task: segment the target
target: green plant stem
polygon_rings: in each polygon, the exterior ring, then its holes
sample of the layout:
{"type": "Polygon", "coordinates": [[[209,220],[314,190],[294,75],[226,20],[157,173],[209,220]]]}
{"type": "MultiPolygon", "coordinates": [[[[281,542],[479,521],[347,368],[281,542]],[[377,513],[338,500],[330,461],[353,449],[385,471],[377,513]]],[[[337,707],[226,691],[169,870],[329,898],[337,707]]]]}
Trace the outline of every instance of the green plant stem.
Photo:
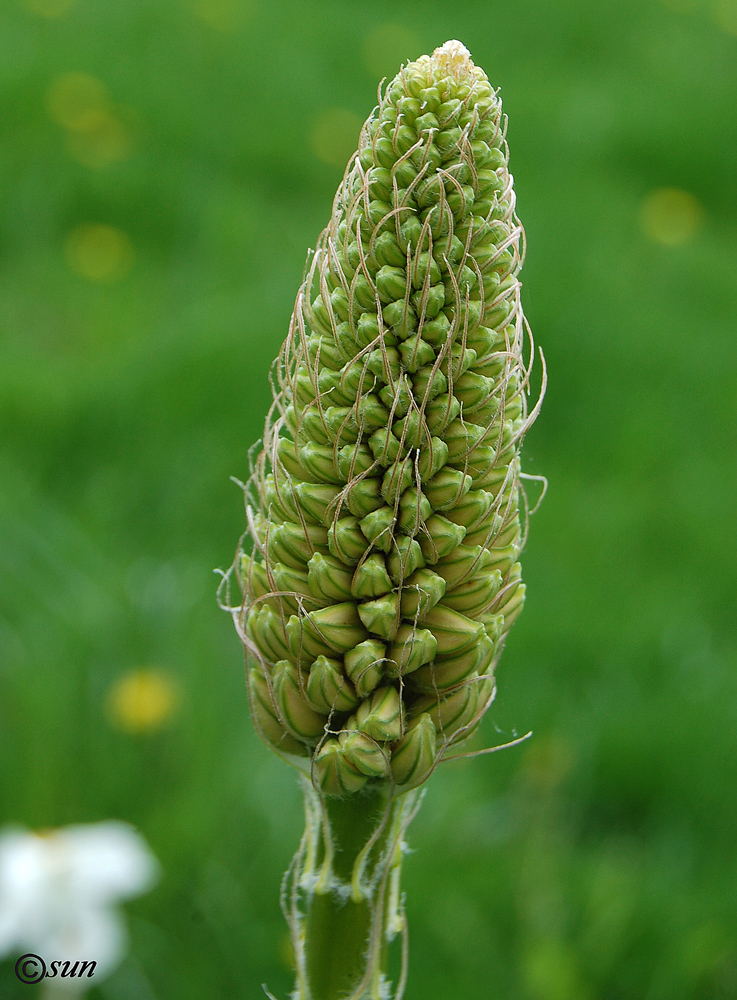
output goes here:
{"type": "MultiPolygon", "coordinates": [[[[404,940],[406,932],[399,887],[404,832],[416,810],[419,796],[414,792],[395,798],[385,788],[342,799],[319,795],[305,780],[306,832],[291,870],[292,884],[291,910],[288,915],[298,968],[296,1000],[384,1000],[389,994],[385,976],[390,942],[398,935],[404,940]]],[[[398,1000],[403,988],[403,969],[394,996],[398,1000]]]]}

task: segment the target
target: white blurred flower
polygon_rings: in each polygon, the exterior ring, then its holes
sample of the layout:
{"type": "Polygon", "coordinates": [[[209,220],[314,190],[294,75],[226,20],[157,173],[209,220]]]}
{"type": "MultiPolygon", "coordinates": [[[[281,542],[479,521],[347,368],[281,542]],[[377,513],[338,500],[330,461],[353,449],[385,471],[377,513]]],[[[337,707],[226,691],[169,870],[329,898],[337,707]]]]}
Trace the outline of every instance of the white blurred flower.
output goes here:
{"type": "MultiPolygon", "coordinates": [[[[36,834],[19,828],[8,828],[0,833],[0,956],[27,951],[40,955],[49,967],[52,961],[93,961],[97,963],[94,974],[95,983],[109,973],[123,957],[127,941],[125,925],[116,907],[118,901],[139,895],[151,888],[158,875],[159,867],[144,840],[131,826],[116,820],[95,824],[71,826],[36,834]]],[[[73,979],[54,979],[55,986],[79,991],[81,983],[73,979]]]]}

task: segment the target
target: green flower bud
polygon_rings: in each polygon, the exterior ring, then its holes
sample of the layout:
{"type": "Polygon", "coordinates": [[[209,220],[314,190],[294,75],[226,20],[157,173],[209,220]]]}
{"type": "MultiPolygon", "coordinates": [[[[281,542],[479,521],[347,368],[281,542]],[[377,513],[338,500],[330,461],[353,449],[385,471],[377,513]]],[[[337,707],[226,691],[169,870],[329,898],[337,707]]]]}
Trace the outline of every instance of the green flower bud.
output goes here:
{"type": "Polygon", "coordinates": [[[396,519],[393,507],[383,506],[369,514],[359,522],[361,530],[365,537],[376,547],[387,553],[392,550],[393,542],[393,529],[396,519]]]}
{"type": "Polygon", "coordinates": [[[383,639],[390,640],[395,636],[398,625],[399,615],[399,596],[395,593],[389,593],[375,600],[359,604],[357,609],[359,617],[368,631],[379,636],[383,639]]]}
{"type": "Polygon", "coordinates": [[[324,715],[318,714],[308,704],[303,693],[304,680],[297,669],[287,661],[283,660],[276,663],[273,675],[273,686],[274,700],[280,720],[289,733],[298,739],[315,742],[323,734],[327,719],[324,715]]]}
{"type": "Polygon", "coordinates": [[[273,612],[270,607],[263,605],[254,605],[248,616],[246,628],[247,635],[255,644],[267,661],[274,663],[282,659],[291,659],[293,655],[287,642],[287,638],[281,617],[273,612]]]}
{"type": "Polygon", "coordinates": [[[444,600],[445,605],[468,616],[473,617],[489,607],[502,585],[503,580],[501,572],[497,569],[492,571],[483,570],[473,575],[455,587],[446,594],[444,600]]]}
{"type": "Polygon", "coordinates": [[[412,458],[408,456],[396,460],[385,473],[382,480],[381,493],[387,504],[392,505],[396,502],[403,492],[414,483],[414,468],[412,458]]]}
{"type": "Polygon", "coordinates": [[[313,762],[313,779],[318,788],[325,794],[331,796],[344,796],[352,794],[360,790],[368,780],[368,776],[357,769],[349,760],[344,748],[337,739],[331,738],[323,743],[314,755],[313,762]]]}
{"type": "Polygon", "coordinates": [[[455,397],[445,393],[437,397],[428,404],[425,411],[425,417],[430,435],[440,435],[448,425],[458,417],[461,408],[460,403],[455,397]]]}
{"type": "Polygon", "coordinates": [[[433,479],[443,467],[448,459],[448,447],[444,440],[437,437],[432,437],[428,446],[421,451],[418,462],[418,471],[422,482],[425,483],[429,480],[433,479]]]}
{"type": "Polygon", "coordinates": [[[408,371],[414,373],[419,369],[433,363],[435,358],[435,352],[432,346],[421,338],[419,335],[414,335],[401,343],[399,347],[399,354],[404,368],[408,371]]]}
{"type": "Polygon", "coordinates": [[[294,492],[294,486],[289,482],[277,482],[270,473],[265,479],[262,497],[262,506],[266,517],[273,522],[286,521],[299,521],[299,516],[297,502],[294,492]]]}
{"type": "Polygon", "coordinates": [[[388,572],[395,584],[399,584],[418,569],[424,567],[424,560],[420,546],[417,541],[406,536],[397,536],[394,541],[393,551],[388,556],[386,562],[388,572]]]}
{"type": "Polygon", "coordinates": [[[352,682],[359,697],[364,698],[375,689],[384,674],[384,666],[386,655],[386,647],[379,640],[369,639],[359,644],[345,655],[344,660],[346,673],[352,682]]]}
{"type": "Polygon", "coordinates": [[[390,465],[396,460],[399,455],[401,450],[399,441],[394,435],[390,427],[384,427],[376,430],[369,439],[369,445],[375,459],[381,466],[386,467],[390,465]]]}
{"type": "Polygon", "coordinates": [[[302,570],[316,551],[327,549],[328,535],[325,527],[314,525],[298,525],[287,522],[270,527],[268,539],[268,554],[270,561],[281,562],[295,569],[302,570]]]}
{"type": "Polygon", "coordinates": [[[263,670],[258,665],[251,665],[248,674],[248,686],[250,707],[256,730],[264,742],[270,747],[280,753],[304,757],[309,755],[309,751],[305,744],[293,738],[279,720],[273,694],[263,670]]]}
{"type": "Polygon", "coordinates": [[[418,622],[422,628],[430,629],[437,642],[437,653],[441,656],[446,656],[461,652],[479,641],[484,634],[484,629],[482,624],[466,617],[448,607],[439,604],[434,607],[418,622]]]}
{"type": "Polygon", "coordinates": [[[338,741],[344,753],[346,761],[357,770],[368,777],[377,779],[385,777],[389,770],[389,764],[388,753],[372,738],[361,732],[355,731],[356,723],[354,719],[349,719],[346,723],[343,731],[339,734],[338,741]]]}
{"type": "Polygon", "coordinates": [[[476,352],[471,348],[464,348],[458,344],[454,344],[449,353],[445,356],[441,362],[440,369],[446,377],[453,379],[453,391],[457,396],[456,386],[458,381],[476,361],[476,352]]]}
{"type": "Polygon", "coordinates": [[[447,519],[466,528],[467,532],[486,524],[494,501],[493,495],[482,490],[471,490],[454,505],[446,514],[447,519]]]}
{"type": "Polygon", "coordinates": [[[355,419],[355,408],[349,407],[329,406],[324,413],[324,424],[330,443],[336,442],[341,445],[352,444],[357,441],[359,432],[355,419]]]}
{"type": "Polygon", "coordinates": [[[430,503],[434,510],[446,510],[451,508],[469,491],[473,484],[472,478],[455,469],[444,467],[424,485],[424,491],[430,503]]]}
{"type": "Polygon", "coordinates": [[[442,515],[433,514],[425,523],[424,528],[418,536],[424,561],[428,563],[435,564],[449,556],[463,541],[467,530],[461,525],[455,524],[442,515]]]}
{"type": "Polygon", "coordinates": [[[374,691],[371,696],[362,702],[355,715],[355,724],[358,729],[373,739],[379,741],[392,741],[400,738],[403,730],[403,707],[398,691],[392,686],[382,686],[374,691]]]}
{"type": "Polygon", "coordinates": [[[351,586],[351,593],[354,598],[361,600],[380,597],[392,590],[392,582],[387,572],[384,559],[379,553],[372,553],[358,566],[355,572],[351,586]]]}
{"type": "Polygon", "coordinates": [[[444,579],[428,569],[419,569],[404,581],[401,596],[401,612],[403,617],[414,621],[424,616],[442,599],[446,589],[446,583],[444,579]]]}
{"type": "Polygon", "coordinates": [[[483,675],[490,671],[496,651],[495,642],[485,633],[478,642],[461,653],[446,657],[436,659],[433,663],[423,666],[412,674],[411,679],[412,688],[432,694],[453,688],[475,673],[483,675]]]}
{"type": "Polygon", "coordinates": [[[360,520],[383,505],[384,501],[381,495],[380,482],[374,478],[363,478],[347,490],[347,505],[350,512],[360,520]]]}
{"type": "Polygon", "coordinates": [[[421,402],[426,402],[447,391],[448,386],[446,376],[439,370],[435,370],[434,365],[428,365],[416,372],[412,379],[412,384],[415,398],[421,402]]]}
{"type": "Polygon", "coordinates": [[[360,621],[356,606],[353,602],[345,602],[311,612],[301,620],[305,631],[312,630],[334,651],[340,653],[345,653],[367,637],[366,632],[360,621]]]}
{"type": "Polygon", "coordinates": [[[399,500],[398,525],[400,531],[411,536],[416,535],[425,521],[432,515],[432,508],[424,494],[415,487],[410,487],[404,491],[399,500]]]}
{"type": "Polygon", "coordinates": [[[419,628],[403,623],[398,629],[393,642],[387,649],[387,661],[385,667],[386,674],[390,677],[402,676],[413,672],[424,664],[432,661],[436,654],[438,645],[437,640],[432,631],[423,628],[419,628]]]}
{"type": "Polygon", "coordinates": [[[358,520],[353,515],[335,520],[328,531],[328,543],[330,554],[346,565],[356,565],[366,552],[368,545],[365,537],[361,531],[358,520]]]}
{"type": "Polygon", "coordinates": [[[347,601],[351,598],[351,584],[353,575],[351,571],[347,569],[344,563],[332,556],[323,554],[318,552],[313,555],[307,565],[308,581],[311,593],[317,598],[322,599],[330,603],[347,601]]]}
{"type": "Polygon", "coordinates": [[[305,515],[307,519],[328,528],[332,522],[337,499],[341,492],[339,487],[302,482],[294,485],[294,491],[301,510],[305,515]]]}
{"type": "Polygon", "coordinates": [[[352,684],[343,673],[341,661],[320,655],[311,666],[305,687],[305,696],[310,706],[318,712],[328,716],[335,712],[353,711],[361,702],[352,684]]]}
{"type": "Polygon", "coordinates": [[[422,713],[416,718],[402,738],[393,745],[390,764],[393,779],[404,791],[423,783],[432,772],[437,761],[436,746],[436,732],[432,718],[426,713],[422,713]]]}
{"type": "Polygon", "coordinates": [[[413,398],[408,380],[406,376],[401,378],[393,385],[388,385],[379,391],[379,397],[381,401],[390,413],[393,413],[394,417],[402,417],[408,412],[413,398]]]}
{"type": "Polygon", "coordinates": [[[299,448],[300,464],[304,471],[299,478],[315,481],[319,483],[337,485],[341,484],[343,480],[336,466],[332,447],[308,443],[299,448]]]}
{"type": "Polygon", "coordinates": [[[359,424],[367,431],[383,426],[387,426],[389,419],[389,411],[375,394],[370,393],[363,396],[358,403],[357,410],[357,419],[359,424]]]}

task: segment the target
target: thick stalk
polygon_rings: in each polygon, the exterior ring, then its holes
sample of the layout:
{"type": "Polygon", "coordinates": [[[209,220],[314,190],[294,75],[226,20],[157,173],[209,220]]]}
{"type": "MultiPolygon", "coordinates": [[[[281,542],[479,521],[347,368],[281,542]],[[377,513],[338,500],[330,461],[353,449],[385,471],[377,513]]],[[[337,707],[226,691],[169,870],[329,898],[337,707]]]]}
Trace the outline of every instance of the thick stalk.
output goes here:
{"type": "MultiPolygon", "coordinates": [[[[401,935],[403,960],[406,948],[406,930],[399,885],[404,833],[419,804],[416,791],[394,798],[386,788],[340,799],[321,795],[304,780],[306,825],[304,838],[288,875],[291,894],[288,916],[297,963],[296,1000],[386,1000],[390,995],[386,972],[390,941],[401,935]]],[[[404,967],[393,997],[399,1000],[403,989],[404,967]]]]}

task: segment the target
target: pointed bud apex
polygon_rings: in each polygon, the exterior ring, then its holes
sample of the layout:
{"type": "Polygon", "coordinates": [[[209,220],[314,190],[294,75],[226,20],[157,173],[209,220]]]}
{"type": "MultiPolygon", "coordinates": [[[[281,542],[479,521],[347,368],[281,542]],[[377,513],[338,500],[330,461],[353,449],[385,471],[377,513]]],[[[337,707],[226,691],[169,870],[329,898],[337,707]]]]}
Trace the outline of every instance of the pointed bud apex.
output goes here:
{"type": "Polygon", "coordinates": [[[393,530],[396,519],[393,508],[384,506],[369,514],[360,521],[360,528],[366,539],[376,547],[387,553],[391,551],[393,544],[393,530]]]}
{"type": "Polygon", "coordinates": [[[425,410],[425,417],[428,429],[432,435],[441,435],[447,426],[459,416],[461,407],[458,400],[452,395],[445,393],[437,397],[428,404],[425,410]]]}
{"type": "Polygon", "coordinates": [[[457,470],[446,467],[438,472],[431,480],[424,484],[424,491],[434,510],[444,510],[452,508],[472,487],[472,478],[457,470]]]}
{"type": "Polygon", "coordinates": [[[361,643],[344,655],[344,661],[346,673],[352,682],[359,697],[364,698],[376,687],[383,676],[386,648],[379,640],[370,639],[361,643]]]}
{"type": "Polygon", "coordinates": [[[368,777],[359,771],[355,767],[347,758],[346,752],[337,739],[331,738],[324,742],[313,758],[313,780],[325,795],[340,797],[352,794],[359,790],[366,784],[368,777]]]}
{"type": "Polygon", "coordinates": [[[399,619],[399,598],[397,593],[389,593],[375,600],[363,603],[358,605],[358,615],[368,631],[377,635],[386,640],[390,640],[395,636],[399,619]]]}
{"type": "Polygon", "coordinates": [[[277,449],[278,462],[287,475],[298,480],[304,480],[309,478],[306,468],[301,462],[296,443],[285,438],[280,438],[278,442],[277,449]]]}
{"type": "Polygon", "coordinates": [[[418,537],[423,556],[427,563],[434,564],[447,557],[464,541],[466,529],[454,523],[443,516],[435,514],[428,518],[418,537]]]}
{"type": "Polygon", "coordinates": [[[387,656],[386,675],[392,677],[403,676],[410,673],[433,660],[436,654],[438,644],[433,632],[427,629],[419,628],[404,623],[399,626],[394,642],[387,649],[387,656]]]}
{"type": "Polygon", "coordinates": [[[281,563],[270,564],[270,569],[274,583],[274,590],[282,593],[278,600],[286,613],[291,615],[297,612],[300,605],[296,595],[303,596],[308,610],[315,608],[319,605],[312,597],[309,586],[307,572],[294,569],[281,563]]]}
{"type": "Polygon", "coordinates": [[[444,441],[437,437],[432,437],[429,443],[422,451],[419,457],[418,464],[418,469],[421,480],[424,483],[433,478],[444,466],[448,458],[448,446],[444,441]]]}
{"type": "Polygon", "coordinates": [[[412,378],[412,383],[415,397],[420,403],[431,400],[437,396],[448,391],[447,379],[443,373],[438,370],[434,370],[434,365],[428,365],[418,371],[412,378]]]}
{"type": "Polygon", "coordinates": [[[258,665],[251,665],[248,672],[248,686],[250,707],[256,730],[263,741],[270,747],[280,753],[302,757],[310,755],[307,747],[289,734],[279,720],[272,692],[263,670],[258,665]]]}
{"type": "Polygon", "coordinates": [[[378,553],[372,553],[356,569],[351,586],[351,595],[358,600],[365,600],[380,597],[392,590],[392,582],[386,569],[384,558],[378,553]]]}
{"type": "Polygon", "coordinates": [[[386,562],[388,572],[394,583],[398,585],[418,569],[425,566],[421,548],[417,541],[406,536],[397,536],[395,540],[393,550],[388,556],[386,562]]]}
{"type": "Polygon", "coordinates": [[[382,506],[384,502],[380,490],[380,481],[374,478],[364,478],[354,485],[350,487],[347,493],[347,505],[350,513],[360,519],[382,506]]]}
{"type": "Polygon", "coordinates": [[[303,694],[303,681],[298,670],[290,663],[284,660],[275,665],[272,683],[275,703],[280,720],[291,735],[298,739],[315,742],[323,733],[327,721],[326,717],[315,712],[308,704],[303,694]]]}
{"type": "Polygon", "coordinates": [[[330,553],[344,564],[353,566],[357,564],[366,552],[368,547],[367,541],[360,529],[358,519],[352,516],[347,516],[334,521],[328,532],[328,544],[330,553]]]}
{"type": "MultiPolygon", "coordinates": [[[[463,406],[464,414],[471,415],[490,400],[495,388],[495,384],[493,380],[472,372],[465,372],[454,384],[453,390],[455,396],[463,406]]],[[[486,424],[488,421],[475,421],[486,424]]]]}
{"type": "Polygon", "coordinates": [[[308,519],[326,527],[332,523],[337,499],[341,492],[340,487],[303,482],[295,484],[294,490],[302,511],[308,519]]]}
{"type": "Polygon", "coordinates": [[[389,415],[389,411],[383,404],[375,394],[368,394],[362,397],[358,405],[358,422],[367,431],[383,426],[388,425],[389,415]]]}
{"type": "Polygon", "coordinates": [[[484,636],[484,629],[481,623],[474,621],[439,603],[430,610],[426,616],[419,623],[422,628],[431,629],[437,641],[437,654],[441,656],[447,656],[462,652],[479,641],[484,636]]]}
{"type": "Polygon", "coordinates": [[[411,677],[412,688],[429,693],[435,693],[455,687],[474,673],[485,674],[490,670],[496,650],[495,642],[485,633],[476,645],[470,647],[462,653],[436,660],[413,673],[411,677]]]}
{"type": "Polygon", "coordinates": [[[403,367],[411,373],[416,373],[419,369],[435,362],[435,352],[432,346],[418,335],[414,335],[401,343],[399,347],[399,353],[403,367]]]}
{"type": "Polygon", "coordinates": [[[343,482],[348,483],[370,471],[375,466],[375,460],[369,448],[364,444],[350,444],[343,447],[338,451],[337,464],[339,473],[343,482]]]}
{"type": "Polygon", "coordinates": [[[494,497],[488,492],[481,490],[470,490],[446,515],[448,519],[458,525],[463,525],[468,533],[486,522],[494,502],[494,497]]]}
{"type": "Polygon", "coordinates": [[[339,602],[349,600],[351,596],[351,589],[352,572],[339,560],[331,556],[316,552],[309,561],[307,568],[310,590],[315,597],[330,602],[335,601],[339,602]]]}
{"type": "Polygon", "coordinates": [[[402,585],[401,600],[401,612],[403,617],[415,621],[425,616],[445,595],[446,583],[444,579],[428,569],[419,569],[408,578],[402,585]]]}
{"type": "Polygon", "coordinates": [[[363,701],[356,712],[355,719],[356,727],[362,732],[373,739],[379,741],[398,740],[402,734],[403,726],[403,716],[402,703],[397,690],[391,686],[382,686],[374,691],[371,696],[363,701]]]}
{"type": "Polygon", "coordinates": [[[389,427],[384,427],[375,431],[369,439],[369,445],[375,459],[382,467],[386,467],[392,464],[398,457],[400,453],[400,443],[389,427]]]}
{"type": "Polygon", "coordinates": [[[330,435],[331,442],[335,442],[342,446],[355,443],[358,438],[358,427],[355,421],[355,407],[330,406],[324,413],[324,419],[326,427],[330,435]]]}
{"type": "Polygon", "coordinates": [[[287,640],[280,616],[274,613],[268,606],[253,606],[247,617],[246,631],[248,635],[258,648],[267,661],[274,663],[282,659],[291,659],[293,655],[287,644],[287,640]]]}
{"type": "Polygon", "coordinates": [[[338,741],[344,753],[346,761],[360,772],[370,778],[376,779],[385,777],[389,770],[389,754],[373,738],[355,730],[355,720],[350,719],[346,722],[345,729],[339,734],[338,741]]]}
{"type": "Polygon", "coordinates": [[[309,703],[316,711],[329,715],[336,712],[352,711],[361,703],[352,684],[343,673],[341,661],[323,656],[319,656],[311,666],[304,692],[309,703]]]}
{"type": "Polygon", "coordinates": [[[308,442],[299,449],[300,462],[306,472],[303,472],[300,478],[326,484],[340,485],[342,480],[334,461],[333,447],[319,445],[308,442]]]}
{"type": "Polygon", "coordinates": [[[422,525],[432,514],[432,509],[429,502],[423,493],[418,491],[416,487],[409,487],[402,495],[399,502],[399,509],[398,526],[400,531],[407,535],[414,536],[419,532],[422,525]]]}
{"type": "Polygon", "coordinates": [[[386,472],[382,480],[381,493],[387,504],[393,506],[401,494],[414,483],[414,466],[412,457],[408,456],[396,461],[386,472]]]}
{"type": "Polygon", "coordinates": [[[327,548],[328,536],[325,527],[314,525],[303,525],[286,522],[270,527],[268,541],[268,550],[269,560],[275,562],[281,562],[295,569],[304,570],[305,566],[316,551],[327,548]]]}
{"type": "Polygon", "coordinates": [[[404,792],[423,783],[431,773],[436,763],[436,733],[432,718],[426,713],[421,713],[402,738],[393,746],[390,765],[394,781],[404,792]]]}
{"type": "Polygon", "coordinates": [[[498,569],[490,571],[485,568],[475,573],[447,592],[444,599],[444,605],[471,617],[476,617],[491,605],[503,582],[502,574],[498,569]]]}

